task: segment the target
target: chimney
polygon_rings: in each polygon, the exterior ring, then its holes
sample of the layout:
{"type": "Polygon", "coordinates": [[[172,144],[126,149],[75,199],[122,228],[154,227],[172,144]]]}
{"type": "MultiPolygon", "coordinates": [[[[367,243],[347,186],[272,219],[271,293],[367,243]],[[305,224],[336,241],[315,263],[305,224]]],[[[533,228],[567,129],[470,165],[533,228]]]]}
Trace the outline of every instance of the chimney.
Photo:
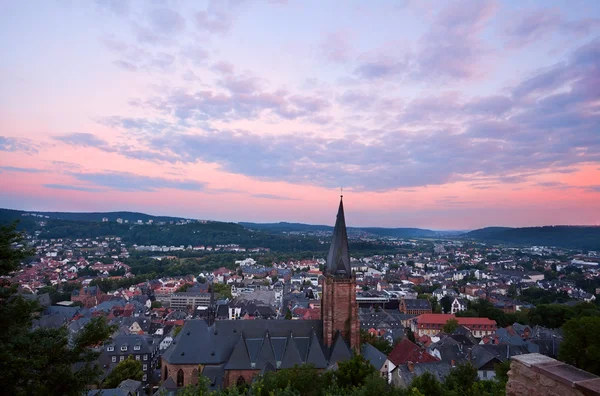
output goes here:
{"type": "Polygon", "coordinates": [[[413,362],[409,361],[408,363],[407,361],[407,366],[408,370],[412,373],[414,373],[414,366],[413,362]]]}

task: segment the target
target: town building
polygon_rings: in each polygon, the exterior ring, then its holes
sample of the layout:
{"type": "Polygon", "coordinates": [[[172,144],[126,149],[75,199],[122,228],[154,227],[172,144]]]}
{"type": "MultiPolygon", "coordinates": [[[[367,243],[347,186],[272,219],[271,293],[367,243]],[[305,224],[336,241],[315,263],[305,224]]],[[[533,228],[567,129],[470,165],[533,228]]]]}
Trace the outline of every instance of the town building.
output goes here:
{"type": "Polygon", "coordinates": [[[403,298],[400,302],[399,307],[400,312],[406,314],[410,314],[419,315],[428,313],[432,313],[432,307],[430,301],[427,299],[407,299],[403,298]]]}
{"type": "Polygon", "coordinates": [[[417,338],[425,335],[432,336],[442,332],[444,326],[449,319],[456,319],[459,326],[463,326],[471,331],[473,336],[479,338],[495,333],[497,329],[496,321],[487,318],[467,317],[457,317],[452,314],[425,314],[415,317],[410,328],[417,338]]]}
{"type": "Polygon", "coordinates": [[[342,200],[340,200],[336,223],[326,264],[321,301],[321,320],[267,320],[263,319],[247,320],[191,320],[187,322],[162,357],[161,376],[164,388],[170,389],[197,383],[199,373],[209,378],[211,386],[225,388],[233,384],[250,383],[257,374],[267,371],[288,368],[306,363],[313,364],[316,369],[324,370],[335,366],[337,362],[349,359],[353,351],[360,354],[360,347],[358,307],[355,294],[356,280],[351,271],[348,243],[342,200]]]}

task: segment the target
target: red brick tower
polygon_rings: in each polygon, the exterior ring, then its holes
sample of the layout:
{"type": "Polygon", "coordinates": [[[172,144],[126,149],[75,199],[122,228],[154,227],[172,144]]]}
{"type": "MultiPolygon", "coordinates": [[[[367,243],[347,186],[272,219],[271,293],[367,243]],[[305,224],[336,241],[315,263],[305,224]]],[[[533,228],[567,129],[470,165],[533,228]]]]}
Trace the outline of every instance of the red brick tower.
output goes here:
{"type": "Polygon", "coordinates": [[[355,353],[360,353],[360,330],[355,288],[356,288],[356,280],[352,273],[351,269],[347,235],[342,199],[341,199],[326,266],[322,287],[322,300],[321,307],[323,326],[323,336],[325,345],[331,347],[335,339],[335,335],[339,331],[344,339],[355,353]]]}

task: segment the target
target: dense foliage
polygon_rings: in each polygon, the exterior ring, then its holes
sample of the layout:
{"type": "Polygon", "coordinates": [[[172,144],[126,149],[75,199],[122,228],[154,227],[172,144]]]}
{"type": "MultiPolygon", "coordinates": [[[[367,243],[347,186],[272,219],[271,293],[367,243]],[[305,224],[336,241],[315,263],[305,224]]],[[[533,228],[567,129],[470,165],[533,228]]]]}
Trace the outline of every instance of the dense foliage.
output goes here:
{"type": "Polygon", "coordinates": [[[504,394],[505,382],[499,381],[478,381],[476,369],[470,365],[462,365],[452,369],[444,382],[440,382],[436,377],[429,373],[414,378],[408,389],[391,386],[362,356],[358,355],[345,362],[340,362],[337,370],[329,370],[321,373],[309,365],[297,366],[293,368],[266,373],[251,384],[247,384],[243,381],[226,390],[212,392],[208,390],[208,381],[205,377],[199,376],[199,385],[189,386],[183,390],[182,395],[186,396],[201,395],[211,395],[215,396],[226,395],[281,396],[285,395],[328,396],[365,396],[369,395],[386,396],[499,396],[504,394]]]}
{"type": "MultiPolygon", "coordinates": [[[[87,385],[96,383],[102,369],[95,364],[99,353],[91,348],[103,342],[116,329],[109,326],[103,317],[93,318],[74,338],[70,338],[67,328],[63,327],[57,329],[45,328],[32,329],[32,319],[41,309],[37,302],[28,300],[17,294],[16,285],[4,285],[0,290],[0,348],[3,354],[0,360],[0,381],[4,395],[80,395],[87,385]]],[[[27,250],[13,248],[21,241],[21,235],[16,231],[16,224],[3,227],[0,233],[0,276],[6,275],[30,254],[27,250]]]]}
{"type": "Polygon", "coordinates": [[[560,360],[600,376],[600,316],[590,316],[571,319],[562,327],[564,339],[560,346],[559,353],[560,360]]]}
{"type": "Polygon", "coordinates": [[[594,226],[544,226],[542,227],[508,228],[498,227],[490,227],[472,231],[463,236],[467,238],[491,242],[511,243],[517,245],[531,245],[556,246],[573,249],[594,250],[600,250],[600,227],[594,226]]]}
{"type": "Polygon", "coordinates": [[[131,354],[128,358],[120,362],[116,366],[105,379],[102,385],[105,389],[117,388],[121,382],[128,379],[139,381],[141,381],[143,376],[142,365],[141,361],[135,360],[131,354]]]}

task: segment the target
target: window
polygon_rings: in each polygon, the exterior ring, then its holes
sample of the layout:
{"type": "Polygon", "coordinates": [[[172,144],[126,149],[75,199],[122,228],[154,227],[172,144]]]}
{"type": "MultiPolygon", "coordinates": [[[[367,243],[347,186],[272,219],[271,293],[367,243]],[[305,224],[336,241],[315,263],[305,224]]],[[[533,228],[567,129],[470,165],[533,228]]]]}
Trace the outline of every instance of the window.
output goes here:
{"type": "Polygon", "coordinates": [[[180,368],[177,373],[177,387],[183,387],[184,381],[184,374],[182,370],[180,368]]]}
{"type": "Polygon", "coordinates": [[[120,356],[119,361],[123,361],[124,360],[124,356],[120,356]]]}
{"type": "Polygon", "coordinates": [[[147,364],[144,364],[143,367],[143,371],[147,371],[147,364]]]}
{"type": "Polygon", "coordinates": [[[139,351],[140,349],[140,345],[135,345],[134,348],[134,350],[139,351]]]}
{"type": "Polygon", "coordinates": [[[116,362],[116,356],[112,356],[112,362],[116,362]]]}
{"type": "Polygon", "coordinates": [[[145,382],[147,380],[147,376],[145,373],[142,378],[143,381],[145,382]]]}
{"type": "Polygon", "coordinates": [[[110,352],[114,351],[114,346],[108,346],[107,349],[108,352],[110,352]]]}
{"type": "Polygon", "coordinates": [[[135,355],[135,358],[138,362],[140,359],[140,355],[135,355]]]}
{"type": "Polygon", "coordinates": [[[148,360],[148,355],[146,354],[143,355],[143,359],[144,361],[148,360]]]}
{"type": "Polygon", "coordinates": [[[122,345],[120,349],[122,350],[120,351],[127,351],[128,348],[127,345],[122,345]]]}

